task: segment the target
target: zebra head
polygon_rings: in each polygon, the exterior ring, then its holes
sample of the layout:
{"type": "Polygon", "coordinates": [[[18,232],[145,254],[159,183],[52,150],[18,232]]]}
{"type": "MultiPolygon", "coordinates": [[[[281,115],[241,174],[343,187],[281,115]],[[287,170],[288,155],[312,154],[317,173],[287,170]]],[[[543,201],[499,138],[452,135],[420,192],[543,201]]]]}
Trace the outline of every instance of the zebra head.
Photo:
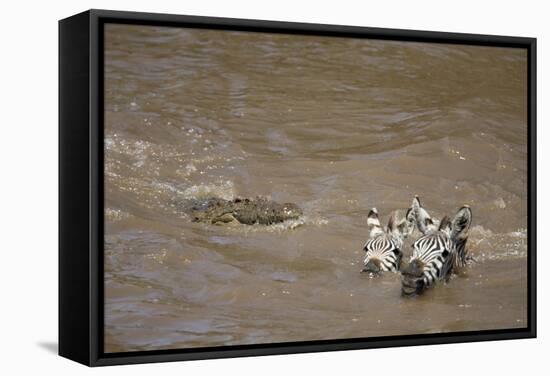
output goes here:
{"type": "Polygon", "coordinates": [[[395,211],[391,216],[385,229],[381,227],[377,209],[373,207],[369,212],[367,220],[367,224],[369,229],[369,239],[365,244],[363,248],[366,253],[364,260],[364,266],[361,272],[367,272],[377,274],[383,271],[389,271],[396,272],[399,270],[402,257],[401,249],[405,238],[414,230],[414,217],[409,209],[405,218],[399,219],[395,211]]]}
{"type": "Polygon", "coordinates": [[[402,294],[408,296],[420,294],[428,287],[438,281],[448,279],[453,269],[465,265],[466,259],[465,247],[472,218],[471,209],[467,206],[461,207],[452,220],[448,217],[444,217],[437,226],[429,214],[420,204],[420,200],[416,196],[411,207],[419,231],[423,234],[413,244],[413,253],[409,265],[401,271],[402,289],[402,294]]]}

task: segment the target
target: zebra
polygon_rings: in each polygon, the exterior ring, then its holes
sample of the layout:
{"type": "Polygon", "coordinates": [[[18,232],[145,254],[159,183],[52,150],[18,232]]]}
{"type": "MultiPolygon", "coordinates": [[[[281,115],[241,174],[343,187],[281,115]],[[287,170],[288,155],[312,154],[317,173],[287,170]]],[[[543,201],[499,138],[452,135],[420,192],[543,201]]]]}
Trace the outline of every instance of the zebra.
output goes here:
{"type": "Polygon", "coordinates": [[[467,256],[465,248],[472,219],[472,212],[469,206],[465,205],[460,208],[452,220],[447,215],[437,224],[422,206],[417,195],[410,209],[413,214],[417,228],[423,235],[413,243],[413,254],[407,267],[401,271],[402,294],[408,296],[421,294],[424,290],[438,281],[448,280],[453,270],[466,264],[467,256]]]}
{"type": "Polygon", "coordinates": [[[408,211],[406,217],[402,219],[398,219],[395,211],[391,216],[385,229],[382,228],[376,208],[372,208],[368,213],[367,224],[369,231],[369,239],[365,244],[363,249],[366,253],[364,260],[364,266],[361,272],[368,272],[373,274],[377,274],[383,271],[399,272],[401,261],[403,255],[401,250],[404,240],[414,229],[414,218],[411,210],[408,211]]]}

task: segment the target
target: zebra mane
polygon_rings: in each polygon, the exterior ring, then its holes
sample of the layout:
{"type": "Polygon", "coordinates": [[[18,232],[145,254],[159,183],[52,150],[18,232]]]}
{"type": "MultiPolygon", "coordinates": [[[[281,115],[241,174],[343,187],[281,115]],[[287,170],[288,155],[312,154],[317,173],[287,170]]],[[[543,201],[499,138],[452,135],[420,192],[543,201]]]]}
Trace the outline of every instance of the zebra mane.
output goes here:
{"type": "Polygon", "coordinates": [[[388,222],[387,229],[387,233],[394,238],[395,241],[401,246],[406,238],[411,234],[414,229],[414,221],[409,220],[410,211],[407,211],[407,215],[403,218],[399,218],[398,211],[394,211],[390,217],[388,222]]]}
{"type": "Polygon", "coordinates": [[[421,204],[419,197],[415,196],[411,205],[411,208],[418,230],[423,234],[437,230],[438,228],[431,216],[424,208],[421,204]]]}

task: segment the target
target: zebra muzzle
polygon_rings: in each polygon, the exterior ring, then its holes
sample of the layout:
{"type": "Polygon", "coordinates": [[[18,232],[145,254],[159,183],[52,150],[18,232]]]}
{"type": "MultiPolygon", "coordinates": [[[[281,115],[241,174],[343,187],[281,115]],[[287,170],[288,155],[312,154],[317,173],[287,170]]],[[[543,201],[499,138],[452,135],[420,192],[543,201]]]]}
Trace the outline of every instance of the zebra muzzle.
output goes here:
{"type": "Polygon", "coordinates": [[[381,272],[380,264],[379,260],[371,259],[364,265],[364,266],[361,272],[378,274],[379,273],[381,272]]]}
{"type": "Polygon", "coordinates": [[[418,260],[414,260],[401,272],[402,290],[402,295],[407,296],[412,296],[421,294],[425,288],[425,284],[423,276],[423,264],[418,260]]]}

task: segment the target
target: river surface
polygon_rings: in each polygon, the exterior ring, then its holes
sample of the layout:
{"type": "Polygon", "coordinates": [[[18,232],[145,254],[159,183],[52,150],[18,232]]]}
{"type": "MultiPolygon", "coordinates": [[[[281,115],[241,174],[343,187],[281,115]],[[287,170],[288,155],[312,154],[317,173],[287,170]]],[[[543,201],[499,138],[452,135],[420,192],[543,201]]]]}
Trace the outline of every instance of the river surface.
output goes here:
{"type": "MultiPolygon", "coordinates": [[[[110,352],[166,349],[527,327],[527,53],[518,49],[241,32],[117,25],[105,26],[105,276],[105,351],[110,352]],[[405,211],[416,193],[433,216],[453,215],[462,204],[468,203],[474,212],[468,250],[477,262],[413,300],[400,297],[400,275],[389,273],[375,279],[361,272],[364,242],[369,238],[365,219],[370,208],[377,207],[385,224],[393,210],[405,211]],[[305,210],[302,219],[269,226],[217,226],[192,222],[180,203],[213,196],[227,199],[260,195],[281,202],[294,202],[305,210]]],[[[408,262],[415,233],[406,243],[404,260],[408,262]]]]}

